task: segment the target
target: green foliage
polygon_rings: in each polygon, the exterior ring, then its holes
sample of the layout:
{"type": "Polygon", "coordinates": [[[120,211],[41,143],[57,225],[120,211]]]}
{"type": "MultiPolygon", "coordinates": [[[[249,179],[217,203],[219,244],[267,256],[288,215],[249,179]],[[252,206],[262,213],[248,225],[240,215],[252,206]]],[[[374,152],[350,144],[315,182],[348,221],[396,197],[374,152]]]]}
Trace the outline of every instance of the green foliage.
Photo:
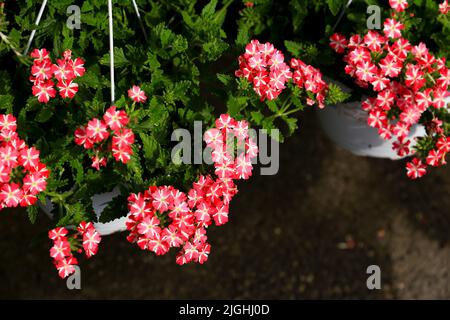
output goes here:
{"type": "MultiPolygon", "coordinates": [[[[190,0],[138,1],[145,33],[141,29],[131,1],[115,1],[113,10],[114,20],[115,59],[117,107],[130,111],[133,120],[129,125],[136,135],[133,158],[126,166],[112,160],[99,172],[91,168],[90,153],[75,144],[73,140],[73,132],[93,117],[101,117],[110,104],[108,11],[106,0],[67,0],[49,1],[33,43],[33,47],[50,49],[53,57],[59,57],[65,49],[72,49],[73,55],[85,59],[86,74],[76,80],[80,89],[73,101],[54,99],[44,106],[31,96],[29,77],[31,59],[22,55],[35,21],[41,2],[28,0],[5,3],[5,9],[0,9],[0,62],[3,66],[0,72],[0,112],[14,114],[18,119],[18,130],[22,139],[40,150],[42,159],[51,171],[46,193],[40,196],[40,200],[50,199],[55,205],[54,213],[58,219],[58,225],[75,224],[84,219],[94,220],[91,198],[94,194],[110,191],[118,185],[123,193],[109,205],[101,219],[106,221],[126,214],[125,198],[129,193],[141,191],[152,184],[171,184],[180,189],[187,189],[199,175],[211,171],[211,167],[200,165],[186,165],[171,162],[171,133],[178,128],[193,129],[194,120],[203,121],[203,127],[210,127],[217,115],[226,111],[238,119],[246,119],[255,127],[281,130],[280,140],[294,133],[298,126],[298,115],[304,108],[304,92],[292,85],[277,100],[261,102],[247,81],[235,77],[234,72],[238,67],[237,59],[250,39],[273,42],[288,58],[295,57],[322,69],[326,75],[335,75],[335,57],[328,47],[328,37],[339,13],[348,0],[291,0],[285,7],[273,0],[253,0],[254,7],[245,7],[245,1],[222,0],[202,1],[190,0]],[[66,8],[74,3],[81,7],[81,30],[70,30],[66,25],[66,8]],[[144,104],[132,104],[126,96],[127,91],[133,84],[140,85],[149,98],[144,104]]],[[[435,20],[436,2],[428,0],[413,0],[417,8],[415,17],[410,19],[408,32],[418,40],[431,40],[436,50],[445,55],[449,53],[450,24],[448,17],[440,16],[435,20]]],[[[365,28],[366,5],[378,1],[355,1],[337,28],[345,34],[365,28]]],[[[349,97],[331,84],[327,103],[334,104],[349,97]]],[[[37,207],[29,207],[28,213],[33,223],[37,216],[37,207]]]]}
{"type": "MultiPolygon", "coordinates": [[[[73,101],[52,100],[46,105],[38,103],[36,98],[31,96],[31,86],[28,80],[31,59],[17,56],[12,48],[23,51],[35,21],[39,6],[35,1],[21,1],[5,8],[0,14],[0,31],[5,37],[0,40],[0,61],[6,68],[0,72],[0,111],[17,115],[20,136],[40,150],[42,159],[51,172],[47,189],[41,199],[49,198],[55,205],[54,213],[58,219],[58,225],[75,224],[82,220],[94,220],[91,198],[94,194],[109,191],[119,184],[123,195],[114,200],[102,217],[103,221],[126,215],[126,197],[132,192],[138,192],[152,184],[171,184],[185,189],[202,173],[209,169],[202,166],[175,165],[171,163],[170,154],[172,146],[170,136],[173,129],[181,127],[192,130],[194,120],[202,120],[205,126],[210,126],[214,118],[211,107],[206,98],[201,95],[200,85],[215,73],[201,73],[200,70],[208,70],[209,64],[222,57],[229,48],[226,34],[222,28],[230,1],[222,4],[215,0],[203,5],[194,1],[138,1],[148,39],[147,42],[136,18],[132,2],[116,2],[113,9],[115,46],[114,51],[116,78],[116,107],[128,109],[133,120],[130,126],[136,136],[133,158],[126,165],[110,160],[107,166],[99,172],[91,167],[90,152],[76,145],[73,140],[73,131],[94,117],[101,117],[110,104],[109,61],[109,41],[107,11],[107,2],[98,0],[80,2],[82,15],[80,30],[71,30],[66,27],[66,8],[74,4],[72,0],[49,1],[34,40],[33,47],[50,49],[53,57],[59,57],[65,49],[72,49],[73,55],[85,59],[86,74],[77,80],[79,91],[73,101]],[[131,106],[130,99],[124,97],[133,84],[140,85],[150,99],[145,103],[131,106]]],[[[30,207],[28,211],[30,219],[33,223],[37,216],[37,207],[30,207]]]]}

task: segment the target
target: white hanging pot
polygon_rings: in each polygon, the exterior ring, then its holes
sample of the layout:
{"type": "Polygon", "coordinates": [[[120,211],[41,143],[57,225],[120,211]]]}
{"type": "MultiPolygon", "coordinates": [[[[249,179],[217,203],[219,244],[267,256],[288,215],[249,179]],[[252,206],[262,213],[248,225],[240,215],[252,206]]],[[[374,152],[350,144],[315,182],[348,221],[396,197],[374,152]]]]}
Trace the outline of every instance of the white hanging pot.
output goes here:
{"type": "MultiPolygon", "coordinates": [[[[369,126],[367,123],[368,113],[361,109],[361,101],[355,102],[345,103],[329,106],[317,112],[322,127],[331,140],[343,148],[358,156],[366,156],[380,158],[386,158],[396,160],[403,158],[397,155],[397,152],[392,149],[392,143],[396,141],[396,137],[390,140],[383,140],[378,134],[378,130],[369,126]]],[[[413,125],[407,139],[411,139],[411,148],[416,143],[414,138],[424,136],[426,132],[423,125],[413,125]]]]}
{"type": "MultiPolygon", "coordinates": [[[[362,100],[353,102],[344,103],[328,106],[323,109],[316,109],[320,123],[325,132],[333,142],[354,154],[360,156],[366,156],[378,158],[385,158],[395,160],[406,158],[398,156],[396,151],[392,149],[392,144],[396,141],[395,137],[390,140],[384,140],[378,134],[378,130],[367,125],[368,113],[361,109],[362,100]]],[[[425,126],[418,124],[411,127],[408,138],[411,142],[410,147],[413,147],[416,143],[415,138],[426,136],[425,126]]],[[[351,92],[351,89],[341,83],[327,78],[328,81],[336,84],[345,92],[351,92]]],[[[450,97],[448,97],[446,102],[450,103],[450,97]]]]}
{"type": "MultiPolygon", "coordinates": [[[[102,236],[125,231],[126,227],[127,216],[125,216],[106,223],[93,222],[94,226],[99,233],[102,236]]],[[[98,220],[99,220],[102,212],[112,200],[114,198],[120,194],[120,189],[117,187],[110,192],[99,194],[94,195],[92,198],[92,204],[93,208],[98,220]]],[[[48,199],[45,205],[40,202],[38,202],[40,208],[41,208],[52,220],[53,216],[52,212],[54,208],[54,204],[48,199]]]]}

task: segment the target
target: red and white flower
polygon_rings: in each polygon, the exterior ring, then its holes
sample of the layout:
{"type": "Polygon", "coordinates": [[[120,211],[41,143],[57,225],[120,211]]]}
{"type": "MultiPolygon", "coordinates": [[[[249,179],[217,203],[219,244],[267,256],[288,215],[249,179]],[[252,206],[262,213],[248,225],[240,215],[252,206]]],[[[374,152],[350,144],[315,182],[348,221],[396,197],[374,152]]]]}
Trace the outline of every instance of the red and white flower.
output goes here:
{"type": "Polygon", "coordinates": [[[69,256],[71,257],[64,258],[60,260],[56,260],[56,267],[58,271],[58,273],[61,278],[65,278],[75,272],[75,267],[73,266],[78,263],[76,258],[73,257],[73,256],[69,256]]]}
{"type": "Polygon", "coordinates": [[[400,32],[404,29],[404,25],[398,21],[397,20],[388,18],[389,19],[386,19],[384,23],[384,27],[383,31],[386,36],[386,37],[394,39],[399,38],[402,36],[402,32],[400,32]]]}
{"type": "Polygon", "coordinates": [[[138,86],[134,85],[131,89],[128,90],[128,95],[132,100],[136,102],[141,103],[145,102],[147,100],[147,96],[146,96],[144,91],[138,86]]]}
{"type": "Polygon", "coordinates": [[[407,172],[407,176],[412,179],[416,179],[421,177],[425,175],[426,173],[426,167],[422,162],[421,160],[417,158],[413,158],[412,161],[408,162],[406,165],[407,172]]]}
{"type": "Polygon", "coordinates": [[[390,3],[391,8],[395,9],[397,12],[401,12],[405,10],[408,6],[408,1],[406,0],[389,0],[389,5],[390,3]]]}
{"type": "Polygon", "coordinates": [[[108,138],[109,137],[109,133],[107,129],[107,126],[105,122],[96,118],[94,118],[88,122],[88,124],[86,128],[86,132],[87,136],[91,138],[92,140],[96,142],[100,142],[108,138]]]}
{"type": "Polygon", "coordinates": [[[73,82],[74,81],[63,80],[57,84],[57,86],[59,90],[60,96],[65,99],[66,98],[72,99],[78,91],[78,84],[73,82]]]}
{"type": "Polygon", "coordinates": [[[83,247],[85,251],[86,256],[89,258],[96,254],[98,250],[98,246],[101,240],[101,236],[100,235],[94,227],[91,227],[86,230],[83,235],[83,247]]]}
{"type": "Polygon", "coordinates": [[[441,13],[445,15],[449,13],[450,11],[450,5],[448,0],[444,0],[440,5],[439,3],[439,10],[441,13]]]}
{"type": "Polygon", "coordinates": [[[61,260],[70,255],[71,251],[69,242],[65,239],[59,239],[54,242],[54,246],[50,249],[50,255],[53,259],[57,260],[61,260]]]}
{"type": "Polygon", "coordinates": [[[78,90],[78,84],[73,82],[74,79],[83,75],[85,71],[83,66],[84,62],[81,58],[71,59],[72,54],[70,50],[66,50],[63,55],[64,59],[58,59],[56,64],[52,63],[49,53],[46,49],[35,49],[31,54],[34,60],[31,70],[30,80],[33,84],[32,89],[32,94],[37,97],[39,102],[44,103],[48,103],[50,99],[56,97],[56,91],[54,87],[54,82],[51,80],[53,77],[57,79],[57,86],[60,92],[60,97],[72,99],[78,90]]]}
{"type": "Polygon", "coordinates": [[[339,54],[344,53],[347,47],[348,43],[346,37],[338,33],[334,33],[330,38],[330,47],[339,54]]]}
{"type": "Polygon", "coordinates": [[[50,80],[47,80],[43,81],[36,81],[35,85],[33,85],[32,90],[33,95],[37,97],[38,97],[38,101],[42,103],[48,103],[50,99],[50,98],[54,98],[56,95],[56,90],[54,89],[54,85],[52,81],[50,80]]]}
{"type": "Polygon", "coordinates": [[[125,111],[121,110],[117,110],[116,106],[111,106],[105,113],[103,117],[103,118],[105,122],[111,130],[116,131],[122,128],[128,124],[129,120],[129,119],[125,111]]]}

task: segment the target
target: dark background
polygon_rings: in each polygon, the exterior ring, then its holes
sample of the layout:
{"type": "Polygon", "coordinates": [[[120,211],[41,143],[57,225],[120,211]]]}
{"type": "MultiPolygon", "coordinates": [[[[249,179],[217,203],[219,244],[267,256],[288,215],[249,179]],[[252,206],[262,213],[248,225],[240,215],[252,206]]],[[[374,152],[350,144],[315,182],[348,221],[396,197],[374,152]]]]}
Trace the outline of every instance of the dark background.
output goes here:
{"type": "Polygon", "coordinates": [[[450,299],[450,171],[448,166],[433,170],[421,180],[411,181],[405,176],[404,161],[395,161],[357,157],[333,145],[321,132],[314,111],[310,110],[303,115],[298,133],[281,146],[279,174],[272,176],[260,176],[258,170],[253,178],[241,184],[239,193],[232,202],[230,222],[223,227],[209,229],[209,239],[213,249],[206,265],[193,264],[181,267],[175,264],[175,251],[160,258],[125,241],[125,233],[103,238],[98,255],[89,260],[81,259],[82,279],[82,291],[68,291],[65,280],[59,278],[49,256],[50,241],[45,239],[43,231],[52,227],[45,215],[40,215],[36,225],[31,225],[24,210],[5,210],[0,213],[0,298],[131,298],[264,299],[348,298],[387,299],[435,298],[450,299]],[[366,267],[372,264],[380,265],[382,275],[382,290],[369,291],[366,286],[366,267]]]}

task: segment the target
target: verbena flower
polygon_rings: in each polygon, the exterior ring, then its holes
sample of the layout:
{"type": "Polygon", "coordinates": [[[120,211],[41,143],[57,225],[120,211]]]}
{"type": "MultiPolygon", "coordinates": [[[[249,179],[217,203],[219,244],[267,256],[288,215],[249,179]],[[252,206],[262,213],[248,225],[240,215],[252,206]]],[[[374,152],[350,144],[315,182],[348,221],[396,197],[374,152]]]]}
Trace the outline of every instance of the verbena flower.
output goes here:
{"type": "MultiPolygon", "coordinates": [[[[345,72],[355,79],[355,83],[363,88],[372,89],[373,96],[362,103],[362,109],[368,112],[368,125],[377,129],[380,137],[387,140],[395,136],[396,140],[392,146],[399,156],[415,155],[415,157],[406,167],[408,177],[415,179],[425,175],[427,165],[438,166],[446,163],[445,157],[448,152],[446,145],[447,138],[445,132],[442,114],[437,111],[443,109],[444,114],[449,113],[445,109],[450,87],[450,71],[446,66],[445,58],[439,58],[430,53],[426,45],[422,43],[414,46],[402,36],[403,24],[394,18],[385,20],[384,29],[385,36],[371,29],[364,37],[362,42],[355,40],[349,41],[343,36],[335,33],[330,39],[330,47],[338,53],[345,54],[343,59],[346,63],[345,72]],[[424,125],[427,133],[425,137],[417,138],[417,143],[414,147],[408,137],[412,127],[420,123],[424,125]]],[[[408,6],[408,1],[390,1],[391,7],[399,12],[404,11],[408,6]]]]}
{"type": "Polygon", "coordinates": [[[130,194],[128,207],[130,212],[126,226],[130,233],[127,238],[130,242],[135,243],[143,250],[153,251],[157,255],[164,255],[172,248],[181,248],[175,262],[181,265],[190,262],[204,263],[208,258],[211,248],[207,241],[206,229],[213,224],[219,226],[228,222],[229,206],[230,201],[237,192],[237,188],[233,181],[237,179],[249,179],[252,169],[251,161],[257,154],[257,145],[248,137],[248,125],[246,121],[237,121],[228,115],[223,113],[216,121],[216,126],[205,133],[204,140],[209,148],[224,150],[225,156],[215,159],[216,176],[200,176],[187,194],[171,186],[150,186],[144,193],[130,194]],[[236,150],[228,144],[234,139],[241,144],[243,152],[238,155],[235,161],[232,153],[236,150]],[[229,166],[228,173],[222,171],[222,166],[229,166]]]}
{"type": "Polygon", "coordinates": [[[49,173],[45,166],[41,161],[39,151],[34,147],[30,147],[22,140],[18,136],[16,131],[17,127],[17,123],[16,118],[9,114],[0,114],[0,209],[6,207],[15,207],[19,206],[26,207],[35,204],[37,200],[36,196],[46,189],[49,173]]]}
{"type": "Polygon", "coordinates": [[[54,259],[54,263],[60,277],[65,278],[76,271],[74,267],[78,262],[74,255],[75,251],[80,252],[84,250],[86,257],[89,258],[93,256],[97,253],[99,244],[102,238],[91,222],[82,221],[78,226],[75,231],[69,234],[69,231],[63,227],[59,227],[49,231],[48,234],[49,239],[54,243],[50,250],[50,256],[54,259]],[[77,249],[81,246],[83,249],[77,249]]]}
{"type": "Polygon", "coordinates": [[[83,59],[79,58],[72,60],[72,54],[70,50],[66,50],[63,54],[63,59],[56,59],[57,64],[53,64],[49,52],[45,49],[34,49],[30,55],[34,60],[31,69],[31,73],[30,80],[33,84],[32,89],[32,94],[37,97],[39,102],[44,103],[48,103],[51,99],[56,97],[56,92],[52,78],[57,80],[57,86],[60,96],[65,99],[72,99],[78,91],[78,84],[72,81],[75,79],[84,75],[85,71],[83,59]]]}

